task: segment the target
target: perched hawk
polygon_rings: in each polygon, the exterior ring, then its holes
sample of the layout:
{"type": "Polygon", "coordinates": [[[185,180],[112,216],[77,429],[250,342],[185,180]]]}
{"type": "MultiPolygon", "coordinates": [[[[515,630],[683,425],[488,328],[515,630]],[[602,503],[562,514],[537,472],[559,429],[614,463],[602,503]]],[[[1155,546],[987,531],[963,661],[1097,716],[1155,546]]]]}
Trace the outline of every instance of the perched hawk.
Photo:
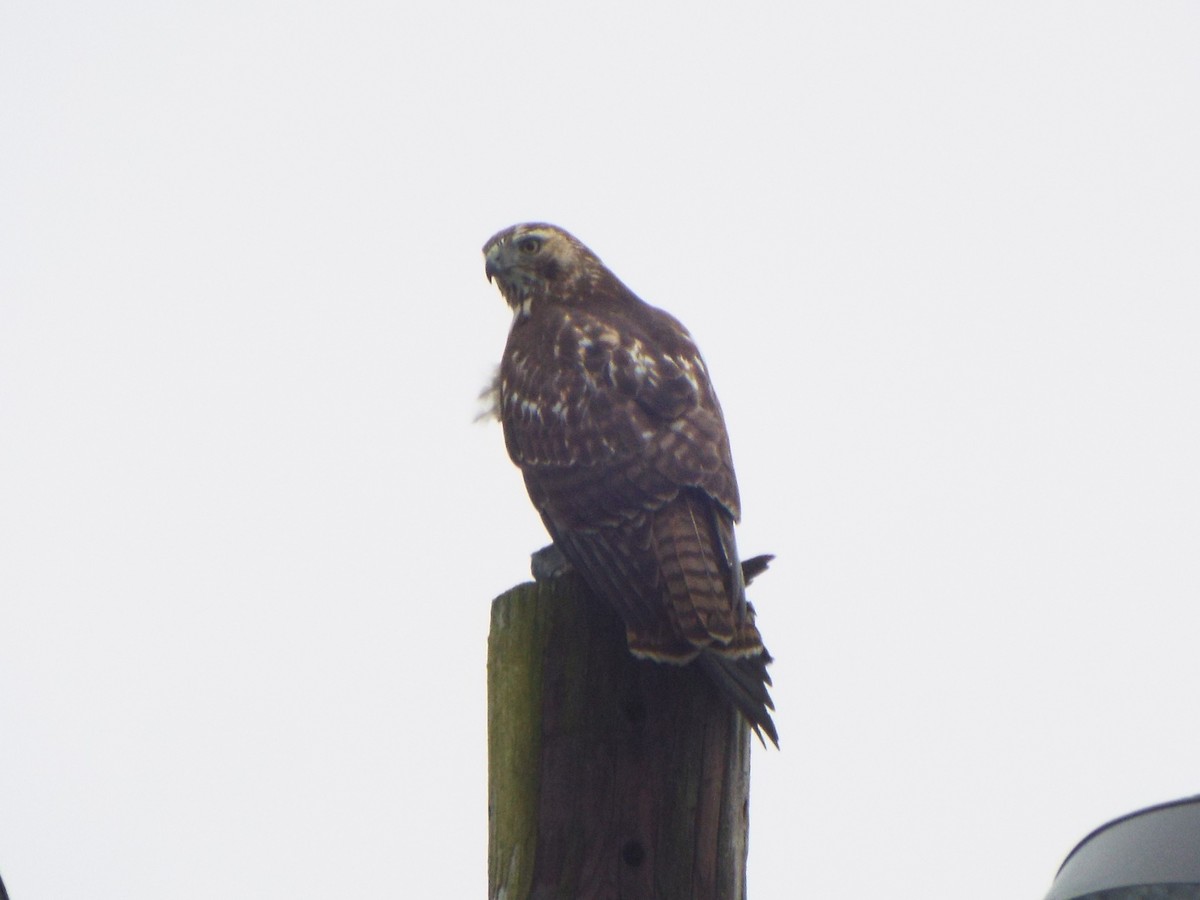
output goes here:
{"type": "Polygon", "coordinates": [[[557,548],[596,594],[618,611],[626,626],[629,648],[635,656],[677,665],[696,661],[762,737],[763,732],[778,746],[766,667],[770,661],[745,596],[745,578],[765,568],[765,557],[740,563],[733,528],[740,514],[739,498],[723,416],[703,361],[688,331],[670,315],[643,302],[571,234],[548,224],[521,224],[496,234],[484,247],[487,277],[495,280],[514,315],[495,389],[496,413],[502,422],[506,445],[557,548]]]}

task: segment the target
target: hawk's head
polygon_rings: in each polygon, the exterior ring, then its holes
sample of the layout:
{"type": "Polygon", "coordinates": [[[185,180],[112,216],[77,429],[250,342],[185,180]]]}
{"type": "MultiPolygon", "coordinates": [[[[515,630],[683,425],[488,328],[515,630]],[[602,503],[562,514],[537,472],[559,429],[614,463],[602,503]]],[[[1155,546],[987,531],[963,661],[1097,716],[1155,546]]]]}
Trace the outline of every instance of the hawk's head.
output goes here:
{"type": "Polygon", "coordinates": [[[544,223],[527,223],[513,226],[498,233],[484,245],[488,281],[494,278],[505,299],[514,310],[528,312],[528,303],[542,297],[552,296],[561,300],[580,296],[580,288],[594,283],[605,271],[599,259],[584,245],[563,229],[544,223]]]}

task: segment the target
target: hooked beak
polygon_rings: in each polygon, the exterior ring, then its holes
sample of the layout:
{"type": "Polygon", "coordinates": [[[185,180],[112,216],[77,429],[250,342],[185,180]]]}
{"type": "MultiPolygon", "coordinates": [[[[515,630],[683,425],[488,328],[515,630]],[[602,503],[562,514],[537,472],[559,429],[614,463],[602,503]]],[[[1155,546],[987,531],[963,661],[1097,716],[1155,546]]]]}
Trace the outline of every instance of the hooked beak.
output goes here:
{"type": "Polygon", "coordinates": [[[485,255],[485,273],[490,283],[496,278],[500,277],[503,271],[502,258],[504,254],[504,247],[498,243],[490,247],[485,255]]]}

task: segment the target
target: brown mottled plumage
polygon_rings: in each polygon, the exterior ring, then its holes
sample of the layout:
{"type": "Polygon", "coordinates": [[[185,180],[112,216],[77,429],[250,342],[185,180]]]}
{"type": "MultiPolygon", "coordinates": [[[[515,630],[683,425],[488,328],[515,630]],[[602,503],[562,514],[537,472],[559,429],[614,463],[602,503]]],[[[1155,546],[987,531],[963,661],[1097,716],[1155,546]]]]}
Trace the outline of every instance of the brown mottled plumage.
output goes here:
{"type": "Polygon", "coordinates": [[[488,280],[494,279],[515,314],[493,395],[510,457],[522,471],[530,497],[560,551],[597,594],[611,605],[625,621],[630,651],[640,657],[681,665],[696,660],[756,729],[777,744],[766,666],[770,661],[745,596],[745,582],[733,532],[741,508],[724,421],[703,360],[686,329],[674,317],[641,301],[574,237],[555,226],[535,223],[514,226],[492,237],[484,247],[488,280]]]}

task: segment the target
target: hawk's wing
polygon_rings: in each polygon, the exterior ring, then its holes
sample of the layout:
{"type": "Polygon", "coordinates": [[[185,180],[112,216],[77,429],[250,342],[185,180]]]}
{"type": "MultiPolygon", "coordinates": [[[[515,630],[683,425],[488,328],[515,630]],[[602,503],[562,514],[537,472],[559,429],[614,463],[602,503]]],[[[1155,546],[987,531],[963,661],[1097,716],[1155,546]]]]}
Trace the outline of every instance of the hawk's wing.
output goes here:
{"type": "Polygon", "coordinates": [[[509,454],[522,470],[530,494],[557,545],[593,589],[616,608],[626,622],[631,650],[642,656],[682,663],[707,646],[734,657],[762,653],[761,640],[746,609],[744,586],[733,532],[739,501],[723,417],[699,353],[685,329],[668,314],[644,305],[637,316],[599,319],[577,309],[514,324],[501,372],[500,407],[509,454]],[[538,341],[539,356],[552,351],[557,365],[549,371],[535,366],[525,346],[538,341]]]}

